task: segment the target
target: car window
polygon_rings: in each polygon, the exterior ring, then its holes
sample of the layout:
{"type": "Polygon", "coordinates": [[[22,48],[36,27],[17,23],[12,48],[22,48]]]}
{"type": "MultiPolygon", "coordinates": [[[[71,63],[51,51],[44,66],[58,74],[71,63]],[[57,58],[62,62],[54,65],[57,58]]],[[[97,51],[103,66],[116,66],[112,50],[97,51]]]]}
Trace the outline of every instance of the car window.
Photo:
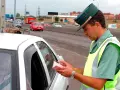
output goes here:
{"type": "Polygon", "coordinates": [[[54,60],[55,61],[57,61],[57,59],[52,51],[48,46],[48,45],[43,42],[37,42],[37,44],[39,48],[40,52],[41,52],[47,66],[51,80],[53,80],[54,77],[56,73],[52,68],[54,60]]]}
{"type": "Polygon", "coordinates": [[[41,25],[38,23],[34,23],[34,25],[41,25]]]}
{"type": "Polygon", "coordinates": [[[33,45],[29,46],[25,51],[24,54],[25,68],[26,76],[26,80],[27,90],[33,90],[31,89],[36,90],[45,90],[45,89],[48,85],[46,76],[45,71],[43,67],[43,65],[41,61],[37,51],[35,47],[33,46],[35,45],[33,45]]]}
{"type": "Polygon", "coordinates": [[[11,87],[12,83],[11,76],[12,78],[11,74],[12,70],[11,72],[11,55],[7,53],[0,53],[0,90],[12,90],[11,87]]]}

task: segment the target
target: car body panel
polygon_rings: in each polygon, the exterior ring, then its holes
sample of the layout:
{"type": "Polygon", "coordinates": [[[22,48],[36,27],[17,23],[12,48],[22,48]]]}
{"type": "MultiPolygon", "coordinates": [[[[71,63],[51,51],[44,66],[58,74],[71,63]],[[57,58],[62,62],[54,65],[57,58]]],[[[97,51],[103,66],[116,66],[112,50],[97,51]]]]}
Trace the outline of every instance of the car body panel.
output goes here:
{"type": "Polygon", "coordinates": [[[26,64],[25,63],[24,54],[26,49],[31,46],[31,45],[35,47],[41,61],[43,66],[43,70],[45,71],[45,77],[46,75],[48,85],[46,90],[66,90],[66,87],[67,89],[69,82],[68,84],[68,79],[64,77],[57,73],[56,73],[54,78],[51,81],[50,77],[46,63],[40,50],[38,46],[37,47],[37,42],[44,42],[50,49],[55,56],[57,60],[60,60],[59,55],[57,55],[50,45],[42,38],[40,37],[28,35],[14,34],[12,34],[4,33],[0,35],[1,38],[0,39],[1,43],[0,48],[6,50],[15,50],[17,52],[18,56],[16,60],[18,60],[18,62],[19,66],[18,64],[17,66],[19,70],[17,70],[19,73],[19,75],[17,75],[19,79],[19,83],[18,83],[20,88],[17,88],[17,90],[28,90],[32,90],[30,86],[29,89],[27,89],[28,87],[29,86],[25,83],[28,82],[26,75],[27,71],[26,73],[25,66],[26,64]]]}
{"type": "Polygon", "coordinates": [[[48,89],[51,90],[67,90],[68,87],[66,87],[69,83],[67,79],[67,78],[64,77],[59,74],[58,73],[55,77],[55,78],[50,88],[48,89]],[[62,86],[62,87],[61,88],[61,86],[62,86]]]}
{"type": "Polygon", "coordinates": [[[25,35],[17,34],[3,33],[1,34],[0,35],[0,39],[1,45],[0,43],[0,48],[6,49],[17,50],[17,49],[20,44],[28,39],[32,38],[33,37],[35,36],[26,35],[28,36],[25,35]],[[7,41],[7,42],[6,43],[6,41],[7,41]]]}

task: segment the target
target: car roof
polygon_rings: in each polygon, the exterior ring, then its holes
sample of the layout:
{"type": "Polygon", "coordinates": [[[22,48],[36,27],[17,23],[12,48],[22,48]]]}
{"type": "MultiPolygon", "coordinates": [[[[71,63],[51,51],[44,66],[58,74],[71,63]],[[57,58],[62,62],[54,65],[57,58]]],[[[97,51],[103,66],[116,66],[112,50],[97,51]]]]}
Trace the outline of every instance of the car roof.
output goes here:
{"type": "Polygon", "coordinates": [[[33,38],[40,38],[38,37],[30,35],[20,34],[4,33],[1,33],[0,36],[0,49],[6,49],[13,50],[17,50],[17,49],[21,43],[22,44],[24,42],[33,38]]]}

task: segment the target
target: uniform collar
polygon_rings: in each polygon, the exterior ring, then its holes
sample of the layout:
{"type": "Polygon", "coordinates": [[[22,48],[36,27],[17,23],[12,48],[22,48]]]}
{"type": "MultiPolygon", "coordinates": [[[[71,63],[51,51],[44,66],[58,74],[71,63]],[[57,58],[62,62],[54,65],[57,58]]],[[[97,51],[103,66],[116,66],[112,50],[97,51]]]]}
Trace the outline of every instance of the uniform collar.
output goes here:
{"type": "Polygon", "coordinates": [[[98,47],[108,38],[113,36],[110,32],[109,30],[106,30],[104,34],[96,41],[96,43],[98,47]]]}
{"type": "Polygon", "coordinates": [[[113,36],[109,30],[106,30],[105,32],[98,40],[94,42],[92,47],[90,51],[93,50],[97,45],[98,49],[102,43],[108,38],[113,36]]]}

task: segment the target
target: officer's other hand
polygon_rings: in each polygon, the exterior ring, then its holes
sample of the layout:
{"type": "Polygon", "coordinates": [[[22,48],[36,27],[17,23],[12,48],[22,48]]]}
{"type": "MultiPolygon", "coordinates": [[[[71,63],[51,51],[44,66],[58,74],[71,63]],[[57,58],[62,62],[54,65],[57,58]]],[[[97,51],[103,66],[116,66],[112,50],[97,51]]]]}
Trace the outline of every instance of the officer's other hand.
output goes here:
{"type": "Polygon", "coordinates": [[[66,77],[70,77],[71,75],[73,70],[73,66],[65,61],[61,60],[58,62],[64,67],[60,68],[62,67],[56,67],[54,68],[57,72],[66,77]]]}
{"type": "Polygon", "coordinates": [[[72,74],[73,68],[71,67],[65,67],[63,68],[55,70],[60,74],[66,77],[70,77],[72,74]]]}

